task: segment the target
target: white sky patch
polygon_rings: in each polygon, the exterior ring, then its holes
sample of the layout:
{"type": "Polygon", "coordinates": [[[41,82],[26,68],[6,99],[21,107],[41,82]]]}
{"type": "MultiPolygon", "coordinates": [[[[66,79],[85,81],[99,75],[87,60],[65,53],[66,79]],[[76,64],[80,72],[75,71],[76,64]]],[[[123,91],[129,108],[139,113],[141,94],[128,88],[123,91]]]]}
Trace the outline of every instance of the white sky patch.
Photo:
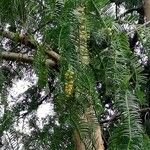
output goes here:
{"type": "Polygon", "coordinates": [[[10,93],[8,96],[8,99],[10,99],[10,95],[12,95],[14,97],[18,97],[20,94],[25,92],[29,87],[30,85],[31,87],[31,83],[28,81],[22,80],[20,80],[16,82],[13,84],[12,90],[11,88],[10,93]]]}
{"type": "MultiPolygon", "coordinates": [[[[10,107],[15,104],[17,99],[18,99],[18,96],[22,94],[30,87],[35,84],[36,84],[37,80],[38,79],[34,77],[36,76],[33,77],[34,82],[32,83],[24,78],[20,80],[16,81],[15,80],[13,86],[10,90],[10,92],[8,96],[8,101],[10,101],[10,107]]],[[[54,115],[53,106],[54,105],[50,102],[48,103],[44,103],[40,105],[37,111],[37,115],[39,118],[43,118],[47,116],[48,115],[54,115]]]]}
{"type": "Polygon", "coordinates": [[[54,108],[53,104],[51,103],[44,103],[46,104],[41,104],[37,110],[37,114],[38,118],[39,118],[37,123],[40,128],[43,128],[43,118],[44,118],[49,115],[49,116],[53,116],[55,113],[53,108],[54,108]]]}
{"type": "MultiPolygon", "coordinates": [[[[37,76],[33,73],[30,77],[27,75],[24,76],[23,79],[18,80],[18,79],[13,81],[13,85],[12,88],[10,88],[8,97],[7,98],[9,102],[9,106],[10,108],[14,106],[12,105],[15,105],[15,103],[20,101],[21,99],[22,101],[22,94],[29,88],[37,83],[37,76]]],[[[37,122],[36,122],[40,129],[41,128],[43,127],[43,119],[47,117],[48,116],[53,116],[55,114],[54,109],[54,105],[51,103],[52,99],[50,99],[49,102],[41,104],[38,108],[36,112],[36,114],[38,118],[37,122]]],[[[16,130],[20,130],[18,131],[28,134],[30,134],[30,131],[33,129],[29,129],[28,123],[29,115],[27,120],[21,119],[19,119],[19,121],[18,125],[15,125],[16,130]]],[[[41,94],[44,96],[46,94],[44,90],[41,94]]],[[[23,111],[19,113],[21,114],[25,113],[23,111]]]]}
{"type": "Polygon", "coordinates": [[[50,116],[54,115],[54,112],[53,107],[54,107],[52,103],[44,103],[46,104],[41,104],[38,109],[37,112],[37,116],[40,118],[44,118],[48,115],[52,115],[50,116]]]}
{"type": "Polygon", "coordinates": [[[14,124],[16,126],[14,126],[17,132],[18,131],[19,131],[26,134],[30,135],[32,130],[34,130],[30,128],[32,127],[29,127],[28,120],[29,122],[28,118],[22,119],[24,118],[20,118],[19,121],[14,124]]]}
{"type": "Polygon", "coordinates": [[[124,6],[122,5],[119,9],[119,13],[121,14],[125,13],[126,10],[124,6]]]}
{"type": "Polygon", "coordinates": [[[24,72],[24,76],[23,78],[19,80],[20,79],[14,79],[13,82],[12,88],[9,89],[9,93],[8,98],[7,96],[9,103],[10,101],[10,106],[11,106],[18,101],[20,95],[24,93],[27,89],[36,84],[38,79],[35,73],[33,72],[32,71],[29,75],[29,72],[25,72],[25,70],[22,72],[24,72]]]}

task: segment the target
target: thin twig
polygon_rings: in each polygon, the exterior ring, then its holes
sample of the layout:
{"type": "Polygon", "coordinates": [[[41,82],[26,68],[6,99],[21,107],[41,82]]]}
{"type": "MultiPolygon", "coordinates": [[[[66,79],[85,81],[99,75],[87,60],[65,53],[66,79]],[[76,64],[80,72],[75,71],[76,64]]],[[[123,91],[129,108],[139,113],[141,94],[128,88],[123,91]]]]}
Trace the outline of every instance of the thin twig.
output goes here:
{"type": "MultiPolygon", "coordinates": [[[[102,124],[114,121],[114,120],[119,119],[119,116],[121,116],[116,114],[118,113],[116,113],[108,119],[102,120],[101,119],[100,124],[102,124]]],[[[146,108],[143,108],[137,111],[140,112],[138,113],[150,111],[150,107],[146,108]]]]}
{"type": "Polygon", "coordinates": [[[148,108],[143,108],[138,111],[142,112],[145,112],[150,111],[150,110],[149,106],[148,108]]]}
{"type": "Polygon", "coordinates": [[[120,18],[123,17],[128,14],[133,12],[136,11],[138,12],[140,8],[141,10],[141,7],[136,7],[138,8],[132,8],[126,11],[118,17],[120,18]]]}
{"type": "Polygon", "coordinates": [[[150,24],[150,21],[145,22],[144,24],[140,25],[135,29],[134,29],[131,31],[126,34],[129,35],[135,32],[136,31],[137,31],[143,27],[144,27],[150,24]]]}
{"type": "Polygon", "coordinates": [[[48,24],[53,22],[50,20],[48,21],[40,26],[31,33],[33,34],[37,33],[36,32],[40,30],[48,24]]]}
{"type": "Polygon", "coordinates": [[[100,124],[102,124],[114,121],[115,119],[119,118],[119,115],[116,113],[108,119],[102,120],[101,119],[100,124]]]}

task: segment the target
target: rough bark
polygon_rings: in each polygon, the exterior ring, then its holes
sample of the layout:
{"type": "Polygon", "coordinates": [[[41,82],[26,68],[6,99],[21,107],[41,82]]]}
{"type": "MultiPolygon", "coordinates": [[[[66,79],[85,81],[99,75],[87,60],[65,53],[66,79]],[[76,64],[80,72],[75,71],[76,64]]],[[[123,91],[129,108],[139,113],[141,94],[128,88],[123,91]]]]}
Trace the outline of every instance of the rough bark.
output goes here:
{"type": "MultiPolygon", "coordinates": [[[[101,135],[102,135],[100,126],[97,126],[97,127],[94,134],[95,136],[96,143],[95,144],[93,149],[91,150],[104,150],[104,145],[103,140],[101,135]]],[[[74,139],[76,150],[86,150],[85,145],[83,142],[83,140],[81,140],[81,138],[78,132],[76,130],[74,133],[74,139]]]]}
{"type": "Polygon", "coordinates": [[[144,9],[146,20],[146,21],[150,21],[150,0],[144,0],[144,9]]]}
{"type": "Polygon", "coordinates": [[[96,147],[96,150],[104,150],[104,145],[102,137],[102,134],[100,126],[97,126],[96,130],[95,131],[96,147]]]}
{"type": "Polygon", "coordinates": [[[75,130],[73,136],[74,141],[75,145],[75,150],[86,150],[85,147],[85,146],[82,140],[81,139],[81,138],[78,132],[75,130]]]}
{"type": "Polygon", "coordinates": [[[83,116],[80,116],[81,120],[87,122],[88,125],[89,123],[89,128],[92,128],[93,132],[91,133],[89,132],[90,135],[89,136],[87,135],[86,137],[82,137],[81,139],[81,137],[77,131],[75,130],[74,134],[74,138],[76,149],[77,150],[86,150],[86,145],[84,141],[89,141],[88,145],[92,145],[92,149],[90,150],[104,150],[104,145],[103,141],[102,136],[101,128],[96,118],[94,108],[93,110],[92,104],[87,110],[83,116]]]}

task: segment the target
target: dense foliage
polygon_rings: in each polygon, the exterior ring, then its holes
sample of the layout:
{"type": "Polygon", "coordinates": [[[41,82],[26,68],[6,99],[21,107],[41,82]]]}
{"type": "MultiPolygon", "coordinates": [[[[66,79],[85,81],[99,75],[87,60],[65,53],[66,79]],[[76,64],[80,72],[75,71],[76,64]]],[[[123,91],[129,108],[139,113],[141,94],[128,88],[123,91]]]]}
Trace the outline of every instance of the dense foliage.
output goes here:
{"type": "Polygon", "coordinates": [[[144,18],[144,9],[142,0],[44,0],[34,0],[30,1],[24,0],[0,0],[0,57],[1,61],[0,70],[0,138],[1,136],[0,146],[5,150],[33,149],[40,150],[71,150],[75,149],[74,130],[78,133],[85,145],[86,149],[92,150],[95,141],[92,134],[99,125],[103,132],[102,136],[104,143],[105,149],[112,150],[150,150],[150,142],[149,138],[150,134],[150,84],[149,86],[150,68],[149,52],[150,46],[150,31],[144,18]],[[52,115],[48,114],[45,118],[40,119],[37,114],[37,111],[42,104],[53,104],[52,115]],[[19,91],[19,89],[16,85],[19,80],[30,83],[27,88],[16,96],[12,89],[19,91]]]}

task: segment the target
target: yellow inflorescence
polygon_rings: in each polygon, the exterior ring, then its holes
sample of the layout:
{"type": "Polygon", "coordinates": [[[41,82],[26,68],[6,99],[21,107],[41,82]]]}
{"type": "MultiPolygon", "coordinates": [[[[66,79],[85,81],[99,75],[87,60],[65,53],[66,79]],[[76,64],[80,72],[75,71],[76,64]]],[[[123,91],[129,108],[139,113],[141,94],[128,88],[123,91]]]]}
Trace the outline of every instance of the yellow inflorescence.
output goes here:
{"type": "Polygon", "coordinates": [[[74,72],[69,70],[67,70],[67,72],[65,74],[65,80],[66,80],[65,84],[65,88],[64,89],[67,97],[68,97],[72,94],[73,90],[74,80],[74,72]]]}

